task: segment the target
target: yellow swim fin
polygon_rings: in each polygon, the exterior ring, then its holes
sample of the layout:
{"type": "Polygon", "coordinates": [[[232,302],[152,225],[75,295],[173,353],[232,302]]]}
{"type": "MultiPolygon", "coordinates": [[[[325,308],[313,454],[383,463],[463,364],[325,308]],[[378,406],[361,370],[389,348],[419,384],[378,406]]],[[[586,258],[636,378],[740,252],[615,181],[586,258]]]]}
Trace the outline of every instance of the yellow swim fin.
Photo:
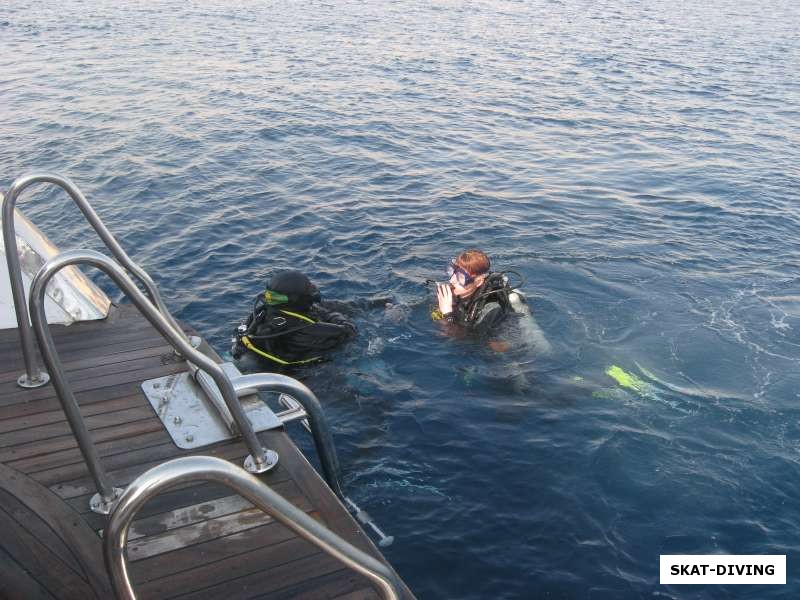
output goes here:
{"type": "Polygon", "coordinates": [[[615,365],[612,365],[606,369],[605,373],[617,382],[622,387],[636,392],[640,394],[645,395],[650,392],[650,388],[649,384],[634,374],[627,372],[620,367],[615,365]]]}

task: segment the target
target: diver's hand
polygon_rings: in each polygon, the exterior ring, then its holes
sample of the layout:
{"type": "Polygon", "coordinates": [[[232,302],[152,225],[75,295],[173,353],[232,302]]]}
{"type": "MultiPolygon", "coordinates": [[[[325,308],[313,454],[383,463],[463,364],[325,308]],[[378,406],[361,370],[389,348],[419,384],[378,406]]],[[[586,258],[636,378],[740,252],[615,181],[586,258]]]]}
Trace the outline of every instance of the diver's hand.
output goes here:
{"type": "Polygon", "coordinates": [[[448,283],[437,284],[437,297],[439,308],[439,310],[444,317],[453,312],[453,300],[452,289],[448,283]]]}

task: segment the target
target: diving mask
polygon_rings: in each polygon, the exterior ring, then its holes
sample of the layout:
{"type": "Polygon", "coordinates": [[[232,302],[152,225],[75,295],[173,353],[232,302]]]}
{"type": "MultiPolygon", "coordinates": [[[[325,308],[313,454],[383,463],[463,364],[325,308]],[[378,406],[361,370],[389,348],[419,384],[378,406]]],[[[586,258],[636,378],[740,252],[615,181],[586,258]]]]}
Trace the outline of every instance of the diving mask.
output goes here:
{"type": "Polygon", "coordinates": [[[447,273],[450,281],[455,277],[456,282],[462,287],[465,287],[476,280],[475,278],[466,270],[455,263],[455,261],[451,261],[447,268],[447,273]]]}

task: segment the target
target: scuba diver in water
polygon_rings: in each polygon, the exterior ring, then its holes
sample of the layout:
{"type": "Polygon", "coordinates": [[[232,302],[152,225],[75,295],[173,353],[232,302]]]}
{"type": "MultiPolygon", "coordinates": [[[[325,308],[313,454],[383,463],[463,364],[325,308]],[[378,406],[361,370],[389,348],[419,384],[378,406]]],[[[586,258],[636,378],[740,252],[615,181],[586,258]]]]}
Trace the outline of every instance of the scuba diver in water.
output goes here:
{"type": "MultiPolygon", "coordinates": [[[[437,296],[438,308],[431,313],[433,318],[446,324],[448,333],[468,332],[486,338],[495,338],[511,315],[519,317],[516,329],[521,331],[527,341],[534,346],[539,354],[548,354],[552,349],[544,334],[533,319],[524,297],[518,290],[511,287],[505,272],[492,272],[490,259],[483,251],[472,249],[463,252],[450,262],[447,271],[449,278],[448,283],[437,283],[437,296]]],[[[491,339],[488,344],[495,351],[509,350],[509,344],[503,340],[491,339]]]]}
{"type": "Polygon", "coordinates": [[[238,327],[231,352],[236,361],[250,371],[263,369],[265,362],[274,368],[288,367],[313,363],[324,360],[331,352],[356,336],[356,327],[340,313],[333,310],[330,303],[322,303],[319,289],[300,271],[282,271],[275,274],[270,280],[265,291],[256,297],[252,312],[246,321],[238,327]]]}
{"type": "Polygon", "coordinates": [[[432,315],[434,319],[450,324],[463,326],[480,334],[488,334],[495,330],[513,310],[510,295],[516,293],[509,287],[507,279],[502,273],[492,273],[490,260],[484,252],[474,249],[463,252],[450,262],[447,271],[449,278],[448,283],[437,283],[437,293],[438,309],[432,315]]]}

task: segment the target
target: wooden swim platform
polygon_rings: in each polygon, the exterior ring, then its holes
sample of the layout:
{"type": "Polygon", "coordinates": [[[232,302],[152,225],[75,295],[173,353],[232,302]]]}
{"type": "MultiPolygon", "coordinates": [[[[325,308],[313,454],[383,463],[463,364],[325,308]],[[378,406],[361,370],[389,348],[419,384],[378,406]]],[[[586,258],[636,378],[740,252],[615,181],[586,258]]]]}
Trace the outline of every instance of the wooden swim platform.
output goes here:
{"type": "MultiPolygon", "coordinates": [[[[102,534],[109,517],[89,511],[89,499],[97,491],[51,384],[37,389],[21,389],[15,381],[25,369],[17,330],[1,330],[0,335],[0,598],[110,598],[114,596],[102,556],[102,534]]],[[[200,482],[171,489],[150,499],[132,522],[127,548],[131,581],[139,598],[316,599],[362,600],[382,597],[373,584],[220,484],[200,482]]],[[[145,380],[187,371],[186,363],[132,305],[114,306],[105,320],[50,327],[61,360],[105,470],[114,486],[124,487],[151,467],[180,456],[201,455],[223,458],[239,466],[250,452],[239,438],[195,450],[181,450],[174,443],[140,387],[145,380]]],[[[279,466],[258,477],[272,489],[356,547],[387,564],[382,555],[282,429],[274,429],[257,434],[264,446],[279,452],[279,466]]],[[[220,358],[204,343],[199,349],[220,363],[220,358]]],[[[414,595],[402,584],[403,599],[412,600],[414,595]]]]}

